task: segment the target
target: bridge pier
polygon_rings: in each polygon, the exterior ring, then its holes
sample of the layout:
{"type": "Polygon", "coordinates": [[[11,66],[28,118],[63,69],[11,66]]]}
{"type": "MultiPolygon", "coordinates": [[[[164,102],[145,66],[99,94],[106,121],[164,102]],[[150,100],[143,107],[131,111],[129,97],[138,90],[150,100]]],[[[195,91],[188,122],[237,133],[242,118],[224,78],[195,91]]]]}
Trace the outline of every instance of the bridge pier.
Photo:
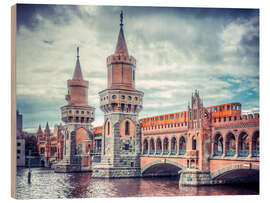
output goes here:
{"type": "Polygon", "coordinates": [[[206,185],[210,185],[211,183],[211,176],[210,171],[201,171],[197,169],[188,169],[184,171],[179,171],[180,177],[179,182],[179,186],[193,186],[206,185]]]}

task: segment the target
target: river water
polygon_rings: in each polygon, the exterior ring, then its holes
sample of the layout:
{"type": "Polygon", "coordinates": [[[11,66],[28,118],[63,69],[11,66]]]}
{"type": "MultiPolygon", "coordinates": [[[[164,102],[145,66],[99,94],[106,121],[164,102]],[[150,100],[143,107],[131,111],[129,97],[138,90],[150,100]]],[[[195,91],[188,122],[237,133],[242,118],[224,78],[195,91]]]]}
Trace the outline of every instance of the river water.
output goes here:
{"type": "Polygon", "coordinates": [[[16,185],[16,197],[19,199],[29,199],[54,198],[79,198],[102,197],[140,197],[159,196],[163,197],[168,196],[181,196],[224,195],[259,195],[259,184],[251,185],[247,184],[243,185],[223,185],[211,186],[189,187],[178,187],[178,177],[133,178],[117,179],[99,179],[91,178],[91,173],[54,173],[54,171],[42,168],[35,168],[31,169],[32,173],[31,184],[28,184],[27,179],[28,169],[24,168],[17,168],[16,185]]]}

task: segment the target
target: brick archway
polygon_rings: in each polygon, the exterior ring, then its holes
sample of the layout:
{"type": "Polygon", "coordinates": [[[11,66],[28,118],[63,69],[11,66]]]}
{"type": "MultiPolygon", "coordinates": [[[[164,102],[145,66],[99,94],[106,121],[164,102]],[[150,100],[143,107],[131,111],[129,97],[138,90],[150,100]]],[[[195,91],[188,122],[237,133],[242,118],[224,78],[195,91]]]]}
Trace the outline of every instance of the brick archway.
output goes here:
{"type": "Polygon", "coordinates": [[[178,168],[178,170],[186,170],[186,167],[180,163],[170,160],[156,160],[152,162],[147,164],[144,168],[141,169],[141,173],[143,176],[145,172],[154,166],[158,166],[156,165],[163,166],[161,165],[166,166],[171,165],[178,168]]]}
{"type": "Polygon", "coordinates": [[[253,170],[254,171],[259,171],[259,165],[255,164],[248,163],[244,164],[236,164],[225,167],[222,168],[218,170],[211,173],[211,177],[212,181],[214,181],[219,178],[225,175],[235,171],[241,171],[239,170],[243,171],[244,170],[249,171],[253,170]]]}

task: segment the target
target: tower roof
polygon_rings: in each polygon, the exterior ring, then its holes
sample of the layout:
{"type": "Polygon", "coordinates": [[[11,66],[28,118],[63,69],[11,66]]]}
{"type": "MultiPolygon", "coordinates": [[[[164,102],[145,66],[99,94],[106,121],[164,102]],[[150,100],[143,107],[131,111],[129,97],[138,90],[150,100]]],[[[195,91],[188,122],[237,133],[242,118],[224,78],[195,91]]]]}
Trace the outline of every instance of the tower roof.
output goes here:
{"type": "Polygon", "coordinates": [[[76,64],[72,80],[83,80],[82,72],[81,70],[79,58],[79,47],[77,47],[77,57],[76,64]]]}
{"type": "Polygon", "coordinates": [[[120,31],[118,37],[117,46],[116,44],[115,54],[124,55],[128,55],[128,51],[124,35],[123,26],[122,19],[123,21],[123,13],[121,10],[120,19],[120,31]]]}
{"type": "Polygon", "coordinates": [[[41,125],[39,125],[38,132],[38,133],[42,132],[41,125]]]}
{"type": "Polygon", "coordinates": [[[47,121],[45,131],[48,132],[50,132],[49,126],[47,121]]]}

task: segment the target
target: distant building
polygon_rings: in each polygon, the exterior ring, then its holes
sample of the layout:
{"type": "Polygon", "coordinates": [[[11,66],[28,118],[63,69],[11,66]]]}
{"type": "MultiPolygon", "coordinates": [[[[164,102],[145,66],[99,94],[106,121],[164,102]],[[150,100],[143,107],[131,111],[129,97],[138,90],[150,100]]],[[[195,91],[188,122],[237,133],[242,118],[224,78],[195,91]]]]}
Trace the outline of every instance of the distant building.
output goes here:
{"type": "Polygon", "coordinates": [[[48,123],[47,122],[44,132],[42,130],[40,124],[39,126],[37,134],[37,148],[38,154],[40,158],[40,165],[44,167],[48,167],[52,165],[54,163],[61,161],[63,158],[63,146],[64,142],[63,127],[62,125],[56,125],[55,124],[53,134],[50,130],[48,123]]]}
{"type": "Polygon", "coordinates": [[[22,135],[23,135],[22,126],[23,128],[22,122],[23,116],[17,110],[16,117],[16,129],[17,127],[16,135],[16,158],[17,166],[23,167],[24,165],[25,167],[25,141],[22,135]]]}
{"type": "Polygon", "coordinates": [[[17,131],[18,129],[21,133],[22,132],[23,126],[23,118],[22,114],[18,113],[20,112],[18,110],[16,113],[16,119],[17,131]]]}

